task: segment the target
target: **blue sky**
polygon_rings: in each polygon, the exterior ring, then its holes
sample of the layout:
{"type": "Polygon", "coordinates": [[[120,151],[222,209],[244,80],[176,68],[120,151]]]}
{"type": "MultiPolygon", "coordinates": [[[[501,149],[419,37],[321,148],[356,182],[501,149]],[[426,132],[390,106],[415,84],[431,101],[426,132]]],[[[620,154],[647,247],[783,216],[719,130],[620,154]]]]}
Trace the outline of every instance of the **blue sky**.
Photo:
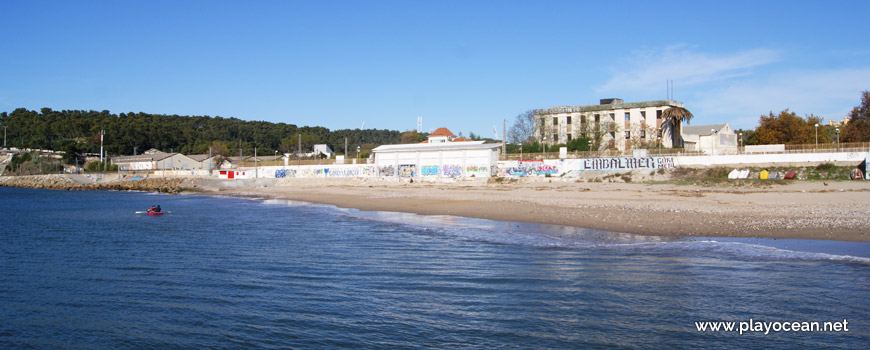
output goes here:
{"type": "Polygon", "coordinates": [[[634,101],[665,99],[667,79],[674,80],[674,96],[695,114],[694,125],[728,122],[735,128],[755,128],[760,115],[788,108],[800,115],[813,113],[827,120],[840,120],[860,101],[860,91],[870,89],[870,27],[866,23],[869,1],[687,1],[652,2],[510,1],[34,1],[1,0],[0,9],[0,110],[52,108],[217,116],[343,129],[366,128],[412,130],[421,115],[425,131],[444,126],[454,131],[492,136],[492,128],[524,111],[554,106],[596,104],[600,98],[616,97],[634,101]]]}

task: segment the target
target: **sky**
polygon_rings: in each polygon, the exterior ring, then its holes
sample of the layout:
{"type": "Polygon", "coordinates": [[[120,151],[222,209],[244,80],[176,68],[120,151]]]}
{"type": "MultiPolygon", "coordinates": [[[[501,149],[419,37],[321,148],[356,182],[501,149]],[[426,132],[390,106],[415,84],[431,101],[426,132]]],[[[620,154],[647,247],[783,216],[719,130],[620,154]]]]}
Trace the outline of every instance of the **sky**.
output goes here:
{"type": "Polygon", "coordinates": [[[870,90],[870,27],[866,21],[870,1],[564,1],[217,1],[64,1],[0,0],[0,111],[52,109],[216,116],[342,129],[370,128],[406,131],[417,128],[417,117],[423,117],[423,132],[446,126],[453,132],[490,137],[524,111],[555,106],[597,104],[601,98],[621,98],[627,102],[667,99],[667,80],[673,80],[673,97],[695,114],[691,125],[728,123],[735,129],[756,128],[760,116],[787,108],[801,116],[812,114],[839,122],[860,100],[861,91],[870,90]]]}

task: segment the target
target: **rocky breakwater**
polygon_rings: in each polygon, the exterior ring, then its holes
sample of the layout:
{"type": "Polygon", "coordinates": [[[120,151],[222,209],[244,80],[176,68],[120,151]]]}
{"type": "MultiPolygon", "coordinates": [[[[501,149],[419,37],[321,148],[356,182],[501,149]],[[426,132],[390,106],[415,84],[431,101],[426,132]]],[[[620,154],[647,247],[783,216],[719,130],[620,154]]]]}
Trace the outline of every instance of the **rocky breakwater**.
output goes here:
{"type": "Polygon", "coordinates": [[[149,178],[135,181],[113,180],[103,180],[97,181],[77,179],[70,175],[53,174],[55,175],[13,176],[0,176],[0,186],[7,187],[14,187],[57,190],[107,190],[130,191],[153,191],[173,194],[188,191],[195,186],[191,179],[171,178],[149,178]]]}

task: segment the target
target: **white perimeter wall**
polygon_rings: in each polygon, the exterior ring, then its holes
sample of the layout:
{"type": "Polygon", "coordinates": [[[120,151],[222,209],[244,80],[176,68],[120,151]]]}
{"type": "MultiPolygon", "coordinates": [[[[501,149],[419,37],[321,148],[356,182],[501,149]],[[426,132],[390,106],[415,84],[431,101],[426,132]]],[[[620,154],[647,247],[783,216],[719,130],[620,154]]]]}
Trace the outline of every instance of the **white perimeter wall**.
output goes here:
{"type": "MultiPolygon", "coordinates": [[[[497,153],[486,150],[470,151],[416,152],[390,153],[387,157],[376,156],[375,164],[317,165],[293,166],[270,166],[242,169],[246,174],[240,178],[282,178],[286,177],[309,178],[354,177],[364,178],[384,177],[396,177],[398,165],[416,165],[414,176],[418,178],[441,179],[450,179],[455,178],[448,172],[459,166],[463,178],[473,177],[506,176],[510,177],[525,176],[577,176],[584,165],[584,159],[558,159],[535,162],[496,161],[497,153]],[[422,171],[422,167],[438,167],[436,174],[431,168],[425,175],[422,171]]],[[[857,167],[866,157],[868,153],[850,152],[834,153],[760,154],[706,156],[656,157],[654,162],[629,162],[624,158],[615,158],[624,163],[640,166],[689,167],[718,166],[728,166],[739,167],[749,165],[761,166],[768,165],[772,166],[797,165],[804,163],[811,165],[828,162],[853,164],[857,167]]],[[[616,169],[601,172],[629,171],[633,169],[616,169]]]]}

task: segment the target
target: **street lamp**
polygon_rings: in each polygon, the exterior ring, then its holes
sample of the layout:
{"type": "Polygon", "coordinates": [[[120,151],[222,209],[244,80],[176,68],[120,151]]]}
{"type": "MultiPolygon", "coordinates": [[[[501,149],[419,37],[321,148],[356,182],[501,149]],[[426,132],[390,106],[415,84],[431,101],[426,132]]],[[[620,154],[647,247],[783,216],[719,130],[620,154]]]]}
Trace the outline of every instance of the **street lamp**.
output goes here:
{"type": "Polygon", "coordinates": [[[840,132],[838,127],[836,128],[837,138],[837,151],[839,151],[839,138],[840,132]]]}
{"type": "Polygon", "coordinates": [[[742,147],[743,135],[742,131],[740,134],[739,132],[739,143],[740,147],[742,147]]]}
{"type": "Polygon", "coordinates": [[[546,142],[547,138],[544,136],[542,139],[544,154],[544,159],[546,159],[546,142]]]}
{"type": "Polygon", "coordinates": [[[817,122],[815,125],[815,143],[816,149],[818,146],[818,128],[819,124],[817,122]]]}
{"type": "Polygon", "coordinates": [[[357,146],[357,150],[356,148],[357,154],[357,159],[359,159],[360,150],[360,146],[357,146]]]}

